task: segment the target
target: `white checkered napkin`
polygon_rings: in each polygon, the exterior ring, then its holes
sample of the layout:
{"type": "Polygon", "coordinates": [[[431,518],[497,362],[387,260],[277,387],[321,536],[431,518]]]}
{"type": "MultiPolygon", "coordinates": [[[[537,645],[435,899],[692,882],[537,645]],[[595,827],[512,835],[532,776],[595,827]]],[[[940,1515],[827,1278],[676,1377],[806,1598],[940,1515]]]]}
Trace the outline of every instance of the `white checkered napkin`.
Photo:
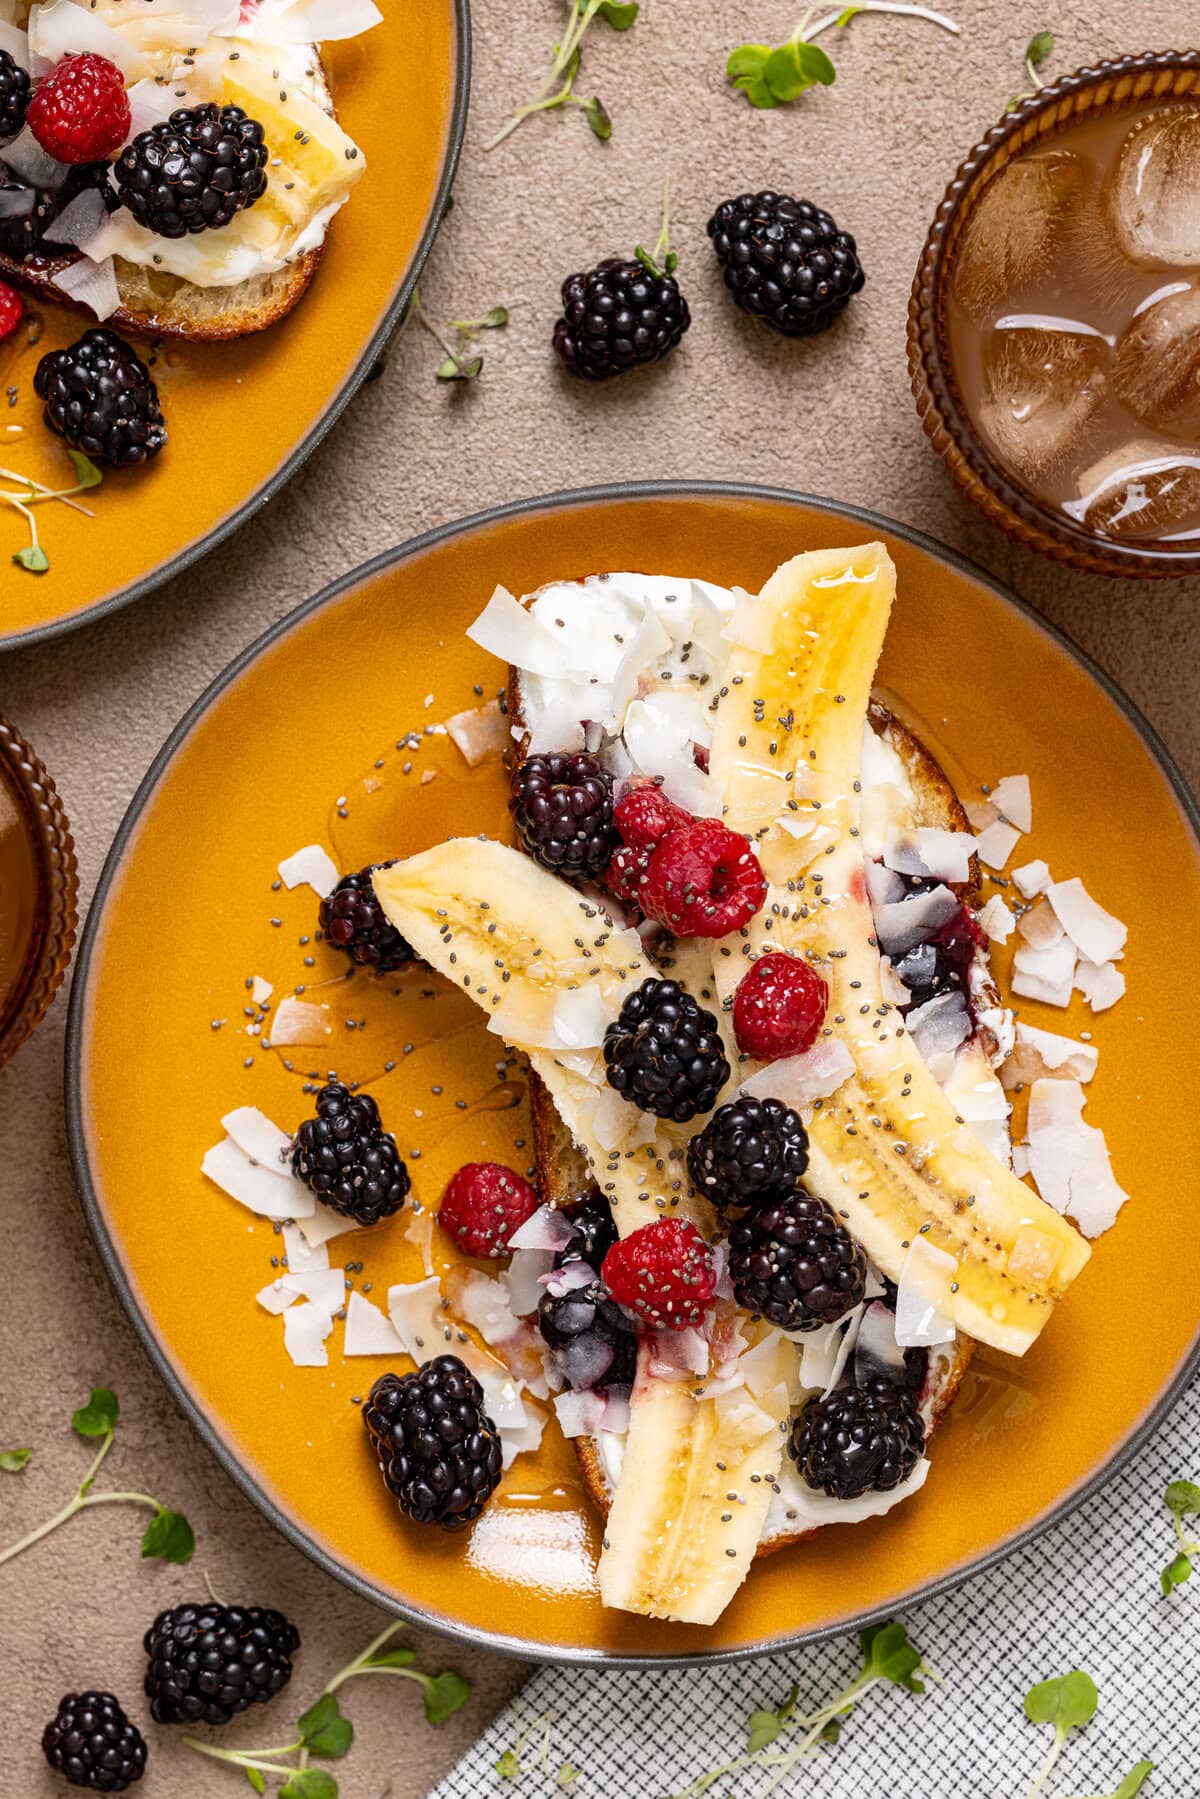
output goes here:
{"type": "MultiPolygon", "coordinates": [[[[837,1748],[824,1748],[780,1790],[817,1799],[1020,1799],[1050,1741],[1049,1730],[1026,1722],[1021,1699],[1032,1683],[1081,1665],[1094,1676],[1101,1694],[1093,1724],[1074,1734],[1048,1795],[1109,1793],[1142,1755],[1157,1763],[1145,1799],[1200,1799],[1200,1576],[1164,1600],[1157,1580],[1174,1547],[1162,1494],[1171,1478],[1200,1479],[1200,1379],[1154,1439],[1102,1493],[1024,1550],[950,1594],[910,1609],[904,1617],[910,1635],[945,1680],[921,1698],[892,1688],[874,1691],[846,1726],[837,1748]]],[[[683,1671],[604,1672],[551,1666],[537,1672],[429,1799],[530,1799],[555,1792],[554,1777],[566,1760],[582,1771],[569,1791],[580,1799],[657,1799],[744,1750],[747,1715],[757,1706],[776,1706],[796,1680],[802,1713],[814,1710],[842,1688],[859,1666],[856,1643],[847,1641],[748,1663],[683,1671]],[[547,1767],[509,1782],[494,1771],[499,1756],[549,1712],[554,1722],[547,1767]]],[[[763,1775],[715,1784],[710,1799],[754,1795],[763,1775]]]]}

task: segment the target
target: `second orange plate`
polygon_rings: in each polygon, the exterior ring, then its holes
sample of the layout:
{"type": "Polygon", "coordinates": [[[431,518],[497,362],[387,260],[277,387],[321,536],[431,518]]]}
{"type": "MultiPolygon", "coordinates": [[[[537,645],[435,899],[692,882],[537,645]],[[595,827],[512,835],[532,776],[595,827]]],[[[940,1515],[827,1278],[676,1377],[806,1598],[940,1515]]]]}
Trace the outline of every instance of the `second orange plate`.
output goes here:
{"type": "MultiPolygon", "coordinates": [[[[433,533],[351,575],[283,621],[236,661],[183,720],[152,768],[115,843],[94,904],[74,983],[69,1050],[70,1127],[76,1171],[98,1247],[149,1353],[223,1465],[285,1533],[325,1568],[399,1614],[496,1648],[541,1658],[647,1662],[751,1654],[842,1631],[951,1584],[1010,1550],[1095,1489],[1159,1420],[1199,1359],[1200,1246],[1190,1177],[1200,1146],[1178,1059],[1192,1039],[1194,1000],[1186,972],[1200,901],[1196,810],[1147,725],[1081,654],[974,568],[903,528],[863,513],[765,490],[665,486],[603,490],[527,503],[433,533]],[[472,772],[436,725],[500,688],[506,671],[463,637],[497,581],[519,594],[554,578],[625,568],[695,576],[755,591],[778,563],[801,550],[879,538],[898,565],[899,597],[881,669],[881,690],[969,796],[1004,773],[1030,774],[1036,812],[1027,852],[1086,885],[1129,924],[1126,999],[1101,1016],[1022,1005],[1031,1022],[1073,1034],[1092,1029],[1101,1057],[1087,1104],[1132,1198],[1041,1341],[1021,1362],[981,1352],[933,1449],[930,1481],[914,1501],[875,1524],[834,1528],[760,1566],[711,1632],[604,1612],[594,1587],[598,1530],[574,1478],[573,1458],[552,1426],[538,1458],[520,1457],[479,1523],[457,1537],[407,1526],[382,1487],[354,1404],[385,1364],[342,1358],[337,1326],[327,1369],[295,1368],[284,1354],[280,1322],[254,1305],[280,1239],[204,1180],[199,1164],[231,1108],[251,1103],[289,1131],[311,1110],[304,1079],[329,1067],[370,1084],[427,1205],[466,1159],[530,1160],[520,1068],[497,1070],[498,1042],[467,1002],[415,970],[394,985],[340,979],[334,951],[313,941],[317,902],[309,888],[281,889],[276,864],[303,845],[322,842],[343,871],[420,848],[450,833],[504,831],[506,786],[498,759],[472,772]],[[264,1049],[254,977],[321,1007],[321,1048],[264,1049]]],[[[401,1220],[336,1242],[380,1299],[390,1282],[420,1278],[420,1257],[401,1220]]]]}

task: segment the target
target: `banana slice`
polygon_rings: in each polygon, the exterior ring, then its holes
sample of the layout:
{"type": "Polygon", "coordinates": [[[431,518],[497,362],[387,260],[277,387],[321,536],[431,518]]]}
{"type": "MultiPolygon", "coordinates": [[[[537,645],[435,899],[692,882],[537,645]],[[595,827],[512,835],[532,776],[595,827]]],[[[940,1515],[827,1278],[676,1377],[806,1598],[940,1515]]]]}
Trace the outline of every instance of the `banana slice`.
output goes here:
{"type": "MultiPolygon", "coordinates": [[[[873,543],[853,552],[818,552],[796,558],[775,573],[746,619],[737,618],[709,767],[728,795],[727,823],[752,835],[774,890],[743,936],[750,954],[785,948],[817,965],[831,988],[826,1032],[842,1039],[854,1063],[854,1074],[815,1110],[809,1126],[811,1157],[806,1183],[834,1206],[883,1273],[898,1281],[913,1240],[922,1235],[958,1263],[946,1282],[941,1306],[966,1333],[1008,1353],[1021,1354],[1029,1347],[1091,1251],[1071,1225],[1007,1170],[959,1118],[907,1036],[900,1013],[882,995],[880,958],[865,887],[861,836],[861,743],[872,681],[895,593],[895,572],[884,546],[873,543]]],[[[717,952],[713,979],[726,995],[746,966],[717,952]]]]}

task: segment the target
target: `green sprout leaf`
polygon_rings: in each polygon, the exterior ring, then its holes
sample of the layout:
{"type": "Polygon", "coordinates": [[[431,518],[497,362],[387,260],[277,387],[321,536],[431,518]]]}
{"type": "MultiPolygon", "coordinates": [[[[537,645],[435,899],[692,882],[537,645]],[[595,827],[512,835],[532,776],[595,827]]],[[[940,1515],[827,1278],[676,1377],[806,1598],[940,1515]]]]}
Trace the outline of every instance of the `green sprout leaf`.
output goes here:
{"type": "Polygon", "coordinates": [[[398,1647],[371,1658],[369,1665],[374,1668],[394,1667],[401,1668],[411,1666],[417,1659],[417,1651],[406,1647],[398,1647]]]}
{"type": "Polygon", "coordinates": [[[1181,1480],[1170,1483],[1166,1489],[1165,1500],[1168,1510],[1179,1516],[1200,1513],[1200,1485],[1187,1480],[1181,1480]]]}
{"type": "Polygon", "coordinates": [[[439,1725],[464,1706],[471,1696],[471,1685],[466,1679],[453,1670],[446,1670],[436,1676],[426,1677],[422,1680],[425,1713],[428,1721],[434,1725],[439,1725]]]}
{"type": "Polygon", "coordinates": [[[596,15],[602,18],[614,29],[621,33],[630,29],[638,17],[639,5],[635,0],[602,0],[596,15]]]}
{"type": "Polygon", "coordinates": [[[594,135],[602,141],[608,141],[612,135],[612,120],[602,100],[596,95],[586,103],[585,116],[594,135]]]}
{"type": "Polygon", "coordinates": [[[862,9],[858,6],[852,5],[845,8],[838,16],[835,22],[838,29],[845,29],[862,9]]]}
{"type": "Polygon", "coordinates": [[[195,1549],[195,1537],[189,1522],[183,1514],[164,1508],[159,1510],[147,1526],[141,1540],[141,1553],[144,1558],[160,1557],[169,1562],[182,1565],[190,1561],[195,1549]]]}
{"type": "Polygon", "coordinates": [[[482,328],[487,329],[503,328],[510,322],[510,312],[504,305],[499,305],[492,308],[484,317],[481,322],[482,328]]]}
{"type": "Polygon", "coordinates": [[[1154,1769],[1155,1764],[1147,1760],[1142,1760],[1126,1775],[1112,1795],[1110,1799],[1135,1799],[1154,1769]]]}
{"type": "Polygon", "coordinates": [[[0,1451],[0,1470],[12,1473],[19,1473],[28,1465],[33,1453],[31,1448],[21,1448],[12,1450],[0,1451]]]}
{"type": "Polygon", "coordinates": [[[1036,68],[1046,61],[1054,50],[1054,36],[1050,30],[1041,30],[1032,37],[1026,51],[1026,60],[1032,68],[1036,68]]]}
{"type": "Polygon", "coordinates": [[[1190,1556],[1181,1550],[1162,1571],[1160,1578],[1161,1591],[1165,1597],[1190,1579],[1193,1571],[1193,1564],[1190,1556]]]}
{"type": "Polygon", "coordinates": [[[323,1770],[310,1768],[293,1772],[279,1792],[279,1799],[337,1799],[338,1785],[333,1776],[323,1770]]]}
{"type": "Polygon", "coordinates": [[[503,1779],[514,1779],[519,1777],[521,1771],[518,1753],[513,1747],[504,1751],[494,1765],[496,1773],[503,1779]]]}
{"type": "Polygon", "coordinates": [[[746,43],[733,50],[729,55],[726,66],[726,74],[729,81],[735,83],[742,77],[756,78],[761,76],[767,61],[772,52],[766,44],[746,43]]]}
{"type": "Polygon", "coordinates": [[[13,554],[13,561],[29,571],[38,574],[47,572],[50,567],[50,561],[44,549],[39,545],[32,545],[13,554]]]}
{"type": "Polygon", "coordinates": [[[924,1683],[915,1677],[922,1667],[922,1655],[909,1640],[903,1622],[895,1621],[883,1625],[870,1627],[860,1633],[860,1643],[864,1657],[863,1678],[881,1678],[915,1693],[922,1694],[926,1689],[924,1683]]]}
{"type": "Polygon", "coordinates": [[[1083,1671],[1076,1670],[1064,1676],[1038,1683],[1027,1692],[1024,1702],[1025,1715],[1031,1722],[1051,1725],[1064,1731],[1086,1725],[1094,1716],[1099,1700],[1094,1680],[1083,1671]]]}
{"type": "Polygon", "coordinates": [[[96,1438],[111,1434],[116,1428],[119,1415],[119,1404],[115,1394],[107,1388],[96,1388],[91,1390],[88,1402],[72,1414],[72,1425],[77,1433],[87,1438],[96,1438]]]}
{"type": "Polygon", "coordinates": [[[297,1726],[302,1746],[314,1754],[331,1759],[339,1759],[347,1754],[353,1742],[353,1726],[341,1713],[336,1697],[327,1691],[299,1720],[297,1726]]]}
{"type": "Polygon", "coordinates": [[[753,1753],[767,1746],[777,1738],[782,1730],[789,1722],[794,1712],[799,1689],[794,1683],[786,1697],[776,1711],[761,1709],[752,1712],[748,1724],[748,1751],[753,1753]]]}
{"type": "Polygon", "coordinates": [[[254,1791],[260,1795],[265,1794],[266,1790],[265,1781],[260,1771],[255,1768],[249,1767],[244,1770],[248,1781],[254,1791]]]}
{"type": "Polygon", "coordinates": [[[101,470],[84,454],[76,450],[69,450],[68,454],[74,467],[79,488],[86,490],[97,487],[102,483],[103,477],[101,470]]]}
{"type": "Polygon", "coordinates": [[[559,1768],[555,1777],[555,1786],[559,1788],[567,1788],[574,1784],[581,1774],[581,1770],[569,1762],[564,1762],[559,1768]]]}

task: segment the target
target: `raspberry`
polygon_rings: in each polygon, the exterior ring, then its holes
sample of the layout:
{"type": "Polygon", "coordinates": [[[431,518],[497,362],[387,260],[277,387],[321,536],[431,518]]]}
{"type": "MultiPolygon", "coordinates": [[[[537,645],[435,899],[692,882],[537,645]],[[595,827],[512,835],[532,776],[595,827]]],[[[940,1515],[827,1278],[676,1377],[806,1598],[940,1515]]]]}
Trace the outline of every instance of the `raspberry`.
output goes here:
{"type": "Polygon", "coordinates": [[[14,332],[24,315],[24,306],[20,295],[6,284],[0,282],[0,341],[6,338],[14,332]]]}
{"type": "Polygon", "coordinates": [[[538,1209],[539,1199],[527,1181],[508,1167],[495,1163],[471,1163],[460,1168],[447,1185],[438,1214],[439,1222],[465,1255],[482,1258],[500,1258],[508,1253],[508,1238],[538,1209]]]}
{"type": "Polygon", "coordinates": [[[713,819],[694,819],[670,833],[655,851],[640,891],[640,902],[646,914],[679,935],[718,938],[744,927],[764,903],[767,888],[761,867],[747,840],[713,819]]]}
{"type": "Polygon", "coordinates": [[[91,53],[64,58],[37,87],[27,109],[26,121],[38,144],[58,161],[69,164],[84,164],[113,156],[127,138],[131,125],[131,107],[121,71],[105,58],[91,53]]]}
{"type": "Polygon", "coordinates": [[[804,961],[785,953],[771,953],[757,961],[740,981],[734,997],[732,1016],[738,1050],[760,1061],[767,1062],[804,1053],[814,1044],[829,1004],[829,990],[826,981],[804,961]]]}
{"type": "Polygon", "coordinates": [[[615,807],[614,821],[623,843],[638,848],[654,848],[671,832],[691,822],[690,815],[664,795],[655,783],[643,783],[629,788],[615,807]]]}
{"type": "Polygon", "coordinates": [[[699,1324],[716,1287],[716,1275],[709,1246],[692,1222],[667,1217],[639,1229],[610,1249],[603,1263],[602,1278],[612,1298],[650,1324],[671,1329],[682,1329],[699,1324]]]}
{"type": "Polygon", "coordinates": [[[621,844],[615,849],[603,874],[602,881],[607,890],[628,906],[641,908],[641,888],[648,871],[652,853],[650,848],[621,844]]]}

